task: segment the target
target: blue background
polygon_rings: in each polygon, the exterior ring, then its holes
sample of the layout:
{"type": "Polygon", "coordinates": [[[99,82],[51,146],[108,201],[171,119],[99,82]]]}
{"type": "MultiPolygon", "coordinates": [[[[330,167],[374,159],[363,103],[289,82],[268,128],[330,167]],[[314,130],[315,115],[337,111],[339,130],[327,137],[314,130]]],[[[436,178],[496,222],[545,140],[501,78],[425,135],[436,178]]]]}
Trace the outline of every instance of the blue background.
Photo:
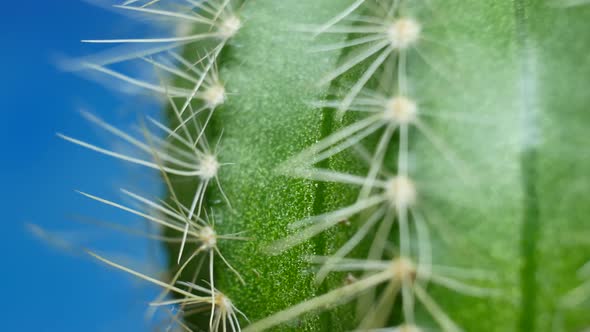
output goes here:
{"type": "Polygon", "coordinates": [[[101,47],[79,43],[84,38],[107,38],[128,36],[128,32],[143,28],[141,24],[133,24],[125,17],[78,0],[4,1],[0,15],[0,33],[2,44],[0,55],[0,110],[2,114],[0,125],[1,158],[0,169],[2,216],[2,236],[0,242],[2,257],[0,281],[3,299],[0,303],[3,331],[143,331],[152,330],[144,318],[146,306],[159,290],[95,261],[81,252],[81,247],[87,247],[152,274],[157,272],[157,243],[115,232],[106,228],[77,222],[80,216],[93,217],[122,224],[139,225],[137,218],[80,196],[73,189],[78,189],[116,200],[122,199],[117,188],[130,187],[155,195],[159,193],[154,174],[80,148],[55,137],[57,132],[108,146],[114,139],[85,121],[78,112],[82,107],[124,128],[137,123],[138,113],[158,112],[158,106],[111,90],[73,73],[60,70],[56,60],[64,57],[96,53],[101,47]],[[34,235],[27,227],[28,223],[36,224],[69,244],[65,247],[34,235]]]}

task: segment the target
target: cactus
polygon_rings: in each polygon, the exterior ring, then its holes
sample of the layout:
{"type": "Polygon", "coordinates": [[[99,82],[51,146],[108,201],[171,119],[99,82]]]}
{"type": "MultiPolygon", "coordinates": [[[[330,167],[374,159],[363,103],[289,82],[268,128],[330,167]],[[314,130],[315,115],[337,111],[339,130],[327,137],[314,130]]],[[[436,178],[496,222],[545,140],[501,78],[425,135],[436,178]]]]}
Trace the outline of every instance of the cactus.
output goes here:
{"type": "Polygon", "coordinates": [[[129,1],[119,7],[150,18],[171,20],[182,27],[174,37],[150,39],[87,40],[96,43],[137,43],[151,46],[144,51],[115,59],[143,62],[154,69],[159,80],[154,82],[134,78],[109,67],[112,62],[84,63],[85,67],[141,87],[167,101],[165,120],[143,122],[143,138],[134,137],[89,113],[86,118],[143,153],[143,157],[121,154],[66,135],[62,138],[106,155],[158,170],[169,193],[164,201],[125,191],[142,209],[85,193],[90,198],[142,217],[161,226],[169,256],[170,277],[159,280],[92,253],[97,259],[164,288],[155,306],[176,306],[182,311],[171,320],[183,330],[308,331],[578,331],[590,325],[588,282],[580,284],[576,272],[590,257],[585,196],[590,178],[590,156],[584,145],[590,116],[588,109],[590,7],[580,1],[336,0],[231,0],[129,1]]]}

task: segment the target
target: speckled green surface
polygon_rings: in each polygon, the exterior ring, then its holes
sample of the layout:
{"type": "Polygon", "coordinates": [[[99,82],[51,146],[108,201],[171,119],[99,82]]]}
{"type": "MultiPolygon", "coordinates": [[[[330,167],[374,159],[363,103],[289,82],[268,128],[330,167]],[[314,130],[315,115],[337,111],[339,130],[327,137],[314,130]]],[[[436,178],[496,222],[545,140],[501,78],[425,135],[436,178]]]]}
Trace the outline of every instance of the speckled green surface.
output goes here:
{"type": "MultiPolygon", "coordinates": [[[[313,285],[312,274],[303,257],[317,253],[315,243],[299,247],[281,256],[271,257],[262,252],[264,246],[286,234],[286,225],[312,213],[318,184],[290,179],[273,174],[278,164],[314,142],[320,135],[322,112],[309,106],[309,101],[318,99],[325,95],[325,88],[318,88],[316,83],[323,74],[332,67],[338,54],[311,54],[307,52],[313,44],[306,34],[294,31],[298,24],[320,22],[331,17],[330,2],[336,5],[340,1],[325,1],[321,3],[311,0],[291,2],[249,1],[243,10],[245,25],[233,42],[232,58],[226,60],[220,73],[227,83],[227,89],[231,94],[227,104],[214,119],[213,127],[223,129],[221,161],[236,163],[221,174],[223,188],[234,206],[235,214],[221,206],[217,209],[220,214],[218,229],[222,232],[246,231],[250,241],[219,246],[248,282],[244,287],[221,267],[216,270],[220,286],[253,321],[313,296],[318,292],[313,285]]],[[[312,314],[307,320],[290,324],[293,330],[319,330],[322,323],[312,314]]]]}
{"type": "MultiPolygon", "coordinates": [[[[430,225],[435,264],[494,270],[484,285],[500,289],[501,297],[476,299],[431,284],[428,292],[465,331],[575,331],[590,325],[590,309],[558,310],[558,299],[579,283],[574,271],[590,258],[589,224],[590,152],[586,143],[590,126],[590,8],[560,9],[546,7],[541,1],[523,0],[509,1],[449,0],[416,7],[412,13],[424,23],[426,40],[408,57],[411,94],[425,111],[448,117],[424,117],[424,121],[458,159],[452,164],[419,131],[412,132],[412,174],[417,180],[421,194],[419,208],[430,225]],[[527,144],[530,130],[539,138],[527,144]]],[[[254,321],[340,284],[342,276],[335,276],[319,289],[313,284],[311,268],[302,258],[307,255],[327,253],[352,230],[337,228],[280,256],[266,256],[262,251],[265,245],[287,234],[286,225],[308,215],[320,213],[354,199],[355,191],[336,186],[279,177],[272,172],[277,164],[318,140],[325,132],[328,112],[312,108],[306,103],[326,95],[326,89],[315,83],[338,63],[339,53],[312,54],[307,51],[315,42],[293,28],[300,23],[322,23],[347,5],[339,0],[251,0],[243,6],[244,27],[232,42],[219,71],[231,94],[227,102],[214,116],[211,133],[217,136],[223,128],[221,161],[236,163],[223,169],[219,179],[233,206],[233,212],[219,202],[219,192],[211,191],[208,207],[215,209],[220,234],[246,231],[250,241],[219,244],[222,251],[248,282],[243,286],[220,262],[216,263],[216,284],[254,321]]],[[[323,315],[311,314],[278,330],[341,331],[354,329],[353,309],[347,306],[323,315]]],[[[362,168],[355,159],[344,156],[330,162],[333,168],[356,170],[362,168]]],[[[424,312],[420,312],[420,323],[436,326],[424,312]]],[[[188,185],[180,190],[187,195],[193,186],[188,185]]]]}

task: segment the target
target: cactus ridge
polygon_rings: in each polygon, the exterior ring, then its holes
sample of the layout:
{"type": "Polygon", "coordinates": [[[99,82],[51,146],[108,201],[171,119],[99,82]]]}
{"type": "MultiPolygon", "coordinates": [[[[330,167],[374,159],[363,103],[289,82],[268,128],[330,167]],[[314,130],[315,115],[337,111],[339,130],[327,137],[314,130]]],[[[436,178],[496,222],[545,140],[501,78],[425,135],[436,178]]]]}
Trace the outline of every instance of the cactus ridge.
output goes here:
{"type": "MultiPolygon", "coordinates": [[[[315,281],[321,283],[330,271],[360,272],[364,277],[347,285],[286,309],[247,327],[245,331],[260,331],[290,320],[303,313],[333,306],[356,297],[367,297],[366,291],[385,284],[385,291],[379,296],[369,295],[370,305],[357,329],[364,330],[381,327],[389,322],[391,309],[397,296],[401,296],[404,323],[396,328],[403,330],[409,327],[418,330],[414,311],[416,300],[421,303],[444,331],[458,331],[462,330],[428,294],[426,285],[430,282],[466,295],[483,297],[498,295],[496,291],[471,285],[462,280],[470,273],[465,269],[433,266],[428,225],[420,211],[418,187],[410,175],[410,130],[416,130],[435,146],[445,159],[455,166],[461,163],[444,141],[438,137],[422,118],[418,103],[408,96],[411,77],[407,70],[409,51],[424,38],[421,22],[412,16],[406,16],[406,1],[394,1],[389,4],[377,1],[357,1],[326,23],[306,28],[315,36],[330,33],[354,34],[361,33],[361,37],[330,45],[324,45],[315,50],[330,51],[358,47],[319,83],[326,84],[367,61],[364,71],[341,99],[313,102],[314,106],[338,109],[338,119],[350,112],[357,112],[363,115],[348,125],[326,137],[279,166],[279,171],[284,175],[311,180],[340,183],[360,187],[358,198],[353,204],[319,215],[304,218],[289,225],[293,234],[274,243],[266,251],[275,255],[298,245],[346,220],[361,215],[361,226],[355,234],[330,257],[311,257],[310,261],[321,265],[315,281]],[[365,177],[313,166],[349,149],[361,149],[369,169],[365,177]],[[367,235],[371,228],[380,228],[366,259],[345,258],[367,235]],[[394,173],[383,164],[391,145],[397,144],[397,160],[394,173]],[[362,146],[362,140],[375,133],[381,133],[374,151],[369,151],[362,146]],[[397,245],[395,258],[389,260],[382,260],[388,245],[397,245]],[[398,227],[399,239],[392,243],[387,239],[395,223],[398,227]],[[379,90],[365,88],[371,81],[379,81],[379,90]],[[388,63],[393,72],[383,72],[388,63]],[[453,277],[444,273],[450,270],[455,272],[453,277]],[[354,15],[358,11],[365,11],[364,15],[354,15]]],[[[459,176],[467,174],[462,166],[457,168],[459,176]]]]}
{"type": "MultiPolygon", "coordinates": [[[[228,42],[239,30],[242,24],[232,1],[211,0],[207,1],[190,1],[182,7],[160,8],[161,1],[153,1],[143,4],[138,1],[129,1],[116,8],[149,16],[171,19],[178,24],[190,22],[190,30],[184,35],[161,38],[83,40],[89,43],[144,44],[163,43],[164,47],[158,47],[90,62],[82,61],[80,67],[97,71],[161,96],[168,101],[178,122],[175,126],[170,127],[152,118],[142,125],[143,140],[130,135],[89,113],[82,113],[86,118],[122,141],[131,145],[136,151],[129,153],[120,153],[58,133],[61,138],[81,146],[112,157],[160,171],[173,202],[153,201],[127,190],[121,190],[125,195],[144,206],[146,213],[84,192],[79,192],[89,198],[144,218],[166,229],[181,233],[181,237],[169,239],[181,243],[177,261],[179,265],[174,275],[165,283],[91,253],[96,258],[105,263],[165,288],[151,306],[181,306],[184,318],[205,311],[209,312],[209,330],[214,331],[240,331],[239,315],[246,317],[232,302],[230,298],[215,288],[214,265],[216,255],[233,274],[244,284],[244,279],[224,256],[218,247],[218,241],[247,240],[240,234],[216,234],[214,212],[207,213],[203,204],[207,189],[214,183],[231,209],[231,204],[223,191],[218,175],[220,169],[229,165],[218,160],[218,145],[212,146],[206,135],[207,126],[215,111],[226,101],[227,93],[219,77],[217,66],[218,57],[228,42]],[[107,67],[127,60],[138,60],[152,66],[160,82],[153,82],[131,76],[107,67]],[[181,176],[199,182],[190,206],[183,205],[177,196],[170,176],[181,176]],[[199,51],[196,61],[190,60],[175,51],[179,46],[187,47],[205,41],[211,41],[212,47],[199,51]],[[205,259],[209,282],[204,286],[197,285],[205,259]],[[196,267],[189,272],[193,276],[191,281],[178,281],[182,274],[196,260],[196,267]],[[164,75],[172,76],[172,81],[181,81],[180,86],[170,86],[164,75]],[[187,259],[182,256],[186,244],[191,244],[191,252],[187,259]],[[176,300],[165,300],[170,291],[181,298],[176,300]],[[145,155],[136,158],[137,153],[145,155]]],[[[188,329],[175,315],[171,322],[188,329]]]]}

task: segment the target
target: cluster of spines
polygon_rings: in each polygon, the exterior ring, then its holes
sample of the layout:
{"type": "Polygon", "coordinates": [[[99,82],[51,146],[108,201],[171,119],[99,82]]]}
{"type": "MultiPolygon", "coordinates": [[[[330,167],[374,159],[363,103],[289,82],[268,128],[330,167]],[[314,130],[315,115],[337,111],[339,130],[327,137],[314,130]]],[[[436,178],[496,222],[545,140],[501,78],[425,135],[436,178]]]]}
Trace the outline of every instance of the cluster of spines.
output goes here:
{"type": "Polygon", "coordinates": [[[89,113],[82,113],[86,118],[137,150],[135,154],[121,153],[61,134],[57,134],[66,140],[97,152],[122,160],[160,171],[170,195],[170,202],[160,200],[155,201],[123,189],[122,193],[143,207],[137,209],[80,191],[84,196],[143,218],[180,235],[166,240],[180,243],[177,272],[166,283],[91,253],[95,257],[108,264],[162,287],[163,291],[151,305],[155,307],[172,306],[181,308],[171,318],[172,323],[184,330],[192,330],[182,318],[209,311],[209,331],[241,331],[238,315],[246,317],[232,302],[229,297],[215,288],[214,265],[217,256],[243,284],[243,279],[222,254],[218,247],[218,241],[245,240],[240,234],[218,234],[215,229],[215,212],[206,212],[204,204],[205,195],[211,184],[216,184],[230,209],[230,201],[224,194],[218,175],[221,168],[228,165],[218,160],[218,146],[211,146],[207,137],[206,130],[215,111],[225,103],[228,94],[218,74],[217,67],[220,54],[241,27],[238,9],[231,0],[184,1],[183,5],[168,1],[168,7],[161,0],[146,1],[132,0],[115,7],[123,10],[172,20],[180,26],[187,21],[192,29],[186,35],[163,38],[84,40],[90,43],[141,44],[158,46],[93,61],[80,61],[80,67],[94,70],[163,97],[168,103],[176,122],[175,126],[168,126],[150,118],[142,126],[140,132],[144,139],[139,138],[115,127],[89,113]],[[142,61],[153,67],[161,82],[152,82],[111,69],[111,65],[130,60],[142,61]],[[185,206],[177,196],[171,176],[181,177],[197,182],[195,192],[190,204],[185,206]],[[204,40],[211,46],[204,49],[201,54],[195,53],[186,57],[175,51],[180,48],[190,49],[199,47],[204,40]],[[186,268],[196,261],[196,267],[191,273],[191,280],[182,281],[178,280],[187,273],[186,268]],[[208,281],[201,281],[201,268],[207,260],[208,281]],[[186,258],[182,251],[189,246],[194,249],[186,258]],[[166,300],[168,293],[175,293],[178,299],[166,300]],[[168,84],[166,78],[183,84],[168,84]],[[153,133],[150,127],[159,130],[161,134],[153,133]]]}
{"type": "MultiPolygon", "coordinates": [[[[358,298],[359,330],[364,331],[384,327],[389,323],[394,302],[400,293],[402,304],[402,324],[388,329],[395,331],[422,331],[415,319],[415,304],[416,298],[444,331],[458,331],[462,330],[428,294],[426,284],[430,282],[470,296],[493,296],[495,291],[467,284],[460,280],[485,278],[490,273],[432,264],[429,229],[419,209],[419,197],[416,183],[410,174],[410,131],[413,127],[428,141],[455,167],[461,164],[455,155],[422,119],[418,103],[410,95],[407,68],[408,57],[425,38],[422,24],[414,17],[405,13],[406,1],[387,1],[357,0],[327,23],[319,26],[308,26],[303,29],[318,35],[329,33],[361,35],[335,44],[319,46],[315,51],[337,51],[354,48],[335,70],[327,74],[320,84],[329,84],[354,68],[365,66],[359,77],[344,94],[342,99],[313,102],[316,107],[337,109],[337,119],[342,119],[347,112],[355,112],[366,115],[353,119],[352,123],[329,135],[284,163],[278,170],[285,175],[313,180],[346,184],[360,187],[358,198],[353,204],[319,215],[308,217],[291,224],[292,235],[277,241],[267,249],[269,253],[278,254],[308,240],[345,220],[356,218],[361,223],[356,233],[330,257],[310,257],[310,262],[322,265],[315,279],[320,284],[331,271],[361,273],[360,277],[349,277],[350,283],[281,311],[248,326],[246,331],[259,331],[281,324],[307,312],[314,311],[358,298]],[[363,176],[317,167],[317,164],[352,148],[368,163],[368,173],[363,176]],[[366,259],[346,258],[372,230],[375,235],[366,259]],[[393,232],[394,223],[397,223],[398,238],[395,257],[386,260],[386,245],[393,245],[388,238],[393,232]],[[395,174],[385,166],[386,154],[395,142],[398,146],[395,174]],[[362,144],[367,137],[380,132],[380,136],[372,153],[362,144]],[[372,90],[367,86],[376,81],[379,90],[372,90]],[[376,287],[385,287],[380,296],[376,296],[376,287]],[[395,69],[393,73],[383,69],[392,64],[395,69]]],[[[461,166],[457,174],[462,177],[466,175],[461,166]]]]}

